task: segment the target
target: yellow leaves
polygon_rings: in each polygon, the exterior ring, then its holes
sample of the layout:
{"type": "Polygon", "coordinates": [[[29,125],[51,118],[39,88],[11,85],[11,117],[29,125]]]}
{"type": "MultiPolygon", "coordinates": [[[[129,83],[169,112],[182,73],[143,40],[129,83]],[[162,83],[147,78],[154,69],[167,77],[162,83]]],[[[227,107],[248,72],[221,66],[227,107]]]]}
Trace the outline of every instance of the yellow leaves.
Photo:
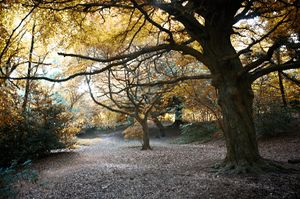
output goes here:
{"type": "Polygon", "coordinates": [[[90,67],[93,63],[94,62],[88,60],[84,60],[76,61],[78,60],[73,60],[68,63],[65,63],[70,67],[67,67],[67,68],[63,73],[65,76],[73,74],[80,72],[82,72],[86,70],[89,65],[90,67]]]}
{"type": "Polygon", "coordinates": [[[142,139],[143,137],[143,130],[140,124],[136,122],[133,125],[127,128],[123,131],[124,139],[142,139]]]}
{"type": "Polygon", "coordinates": [[[74,137],[74,136],[80,132],[80,128],[74,126],[70,126],[68,127],[67,127],[63,129],[62,129],[61,133],[62,132],[63,137],[67,140],[74,137]]]}
{"type": "MultiPolygon", "coordinates": [[[[109,128],[113,128],[119,123],[117,122],[122,122],[125,120],[125,116],[118,113],[117,113],[103,109],[99,109],[96,113],[95,111],[93,115],[91,119],[86,123],[92,126],[105,127],[109,128]]],[[[94,110],[96,109],[93,110],[96,111],[98,109],[94,110]]]]}
{"type": "MultiPolygon", "coordinates": [[[[256,80],[252,86],[253,89],[256,97],[256,101],[260,104],[277,102],[275,103],[281,103],[282,99],[281,98],[281,94],[280,90],[278,73],[276,72],[275,72],[260,78],[256,80]]],[[[299,86],[283,77],[283,83],[285,94],[286,99],[288,103],[293,100],[300,100],[300,88],[299,86]]],[[[293,76],[297,78],[298,79],[299,79],[299,75],[297,76],[299,73],[299,69],[297,69],[293,71],[286,72],[289,76],[293,76]]]]}
{"type": "Polygon", "coordinates": [[[19,112],[19,110],[17,107],[14,96],[15,95],[14,92],[15,92],[12,88],[4,86],[0,86],[1,91],[0,94],[0,128],[2,128],[5,126],[12,126],[13,124],[14,123],[23,119],[19,112]]]}

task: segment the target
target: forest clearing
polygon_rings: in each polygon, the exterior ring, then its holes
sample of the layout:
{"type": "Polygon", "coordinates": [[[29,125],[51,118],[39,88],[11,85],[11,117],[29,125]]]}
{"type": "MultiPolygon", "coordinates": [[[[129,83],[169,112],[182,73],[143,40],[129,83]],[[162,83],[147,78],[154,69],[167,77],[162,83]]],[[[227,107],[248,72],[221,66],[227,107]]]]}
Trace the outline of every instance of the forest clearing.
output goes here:
{"type": "Polygon", "coordinates": [[[37,183],[31,184],[27,182],[21,183],[19,198],[179,198],[285,198],[289,199],[298,198],[300,193],[300,164],[287,164],[288,159],[299,157],[300,151],[300,132],[279,138],[259,142],[260,150],[263,157],[278,161],[288,168],[297,169],[281,173],[269,173],[262,175],[225,175],[217,173],[212,167],[225,157],[225,144],[223,140],[212,141],[204,144],[170,144],[170,141],[177,137],[167,134],[165,138],[154,138],[152,141],[153,151],[139,151],[140,143],[136,141],[124,141],[120,131],[109,134],[96,133],[92,137],[80,139],[90,141],[88,145],[73,151],[54,155],[36,162],[33,167],[41,173],[37,183]]]}

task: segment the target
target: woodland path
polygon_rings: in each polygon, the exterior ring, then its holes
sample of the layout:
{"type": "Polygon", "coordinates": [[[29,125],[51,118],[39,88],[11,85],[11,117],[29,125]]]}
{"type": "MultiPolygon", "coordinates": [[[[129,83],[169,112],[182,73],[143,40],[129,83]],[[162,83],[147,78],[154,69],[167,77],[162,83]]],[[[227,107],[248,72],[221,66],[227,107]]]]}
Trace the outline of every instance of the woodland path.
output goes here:
{"type": "MultiPolygon", "coordinates": [[[[300,198],[300,172],[285,174],[267,174],[256,176],[245,175],[241,176],[224,176],[211,172],[211,166],[221,161],[225,154],[225,149],[223,141],[217,141],[204,144],[195,144],[183,145],[169,144],[170,138],[150,140],[153,150],[149,151],[141,151],[139,141],[125,142],[120,137],[120,131],[108,135],[98,134],[85,140],[91,145],[82,147],[71,152],[59,153],[38,161],[34,163],[34,167],[39,171],[39,179],[37,183],[31,184],[22,182],[18,198],[71,198],[124,198],[128,199],[133,198],[139,199],[146,198],[181,198],[281,198],[300,198]]],[[[285,162],[300,155],[300,134],[296,136],[280,138],[260,143],[261,152],[264,157],[279,161],[285,162]]],[[[300,164],[292,166],[300,170],[300,164]]]]}

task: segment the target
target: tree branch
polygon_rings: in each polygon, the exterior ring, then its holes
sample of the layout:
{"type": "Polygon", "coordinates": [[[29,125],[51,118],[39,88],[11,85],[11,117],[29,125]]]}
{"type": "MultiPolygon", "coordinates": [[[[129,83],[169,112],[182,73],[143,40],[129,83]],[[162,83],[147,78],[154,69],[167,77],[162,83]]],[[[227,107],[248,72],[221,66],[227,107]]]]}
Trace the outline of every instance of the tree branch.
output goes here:
{"type": "Polygon", "coordinates": [[[16,32],[23,23],[33,12],[36,8],[36,6],[34,6],[25,16],[13,30],[8,39],[5,43],[5,45],[0,54],[0,61],[11,43],[11,41],[15,32],[16,32]]]}
{"type": "Polygon", "coordinates": [[[171,48],[170,44],[161,44],[161,45],[144,48],[138,51],[131,53],[121,55],[112,57],[110,58],[105,58],[105,59],[87,56],[81,55],[80,54],[64,53],[59,52],[58,55],[60,55],[66,57],[74,57],[89,60],[103,63],[107,63],[124,59],[126,59],[129,61],[134,59],[140,56],[141,55],[154,52],[161,51],[167,51],[171,50],[171,48]]]}
{"type": "Polygon", "coordinates": [[[283,78],[285,78],[290,81],[298,85],[299,87],[300,85],[300,80],[297,79],[288,75],[288,74],[281,71],[280,73],[285,77],[283,78]]]}
{"type": "Polygon", "coordinates": [[[169,84],[173,84],[184,81],[188,80],[203,79],[210,79],[213,77],[209,74],[201,74],[203,75],[189,76],[185,76],[181,77],[171,80],[159,81],[148,83],[131,84],[131,86],[140,86],[151,87],[163,85],[169,84]]]}
{"type": "Polygon", "coordinates": [[[289,61],[285,63],[280,65],[276,65],[274,64],[270,66],[256,71],[252,73],[250,73],[250,81],[254,81],[260,77],[267,74],[272,73],[270,72],[280,71],[292,69],[300,68],[300,60],[296,61],[289,61]]]}
{"type": "Polygon", "coordinates": [[[86,81],[88,86],[89,92],[89,93],[91,97],[95,104],[96,103],[98,105],[99,105],[111,111],[123,114],[130,115],[128,112],[121,110],[110,107],[112,106],[105,105],[105,104],[100,102],[97,100],[96,99],[93,94],[90,84],[90,79],[88,79],[87,75],[86,77],[86,81]]]}
{"type": "Polygon", "coordinates": [[[300,48],[300,43],[293,43],[288,40],[288,38],[281,38],[274,42],[274,43],[268,50],[266,54],[257,60],[245,66],[241,72],[240,71],[239,76],[241,76],[250,71],[256,68],[262,64],[266,61],[270,60],[272,57],[275,51],[281,47],[281,46],[285,46],[291,49],[295,49],[300,48]]]}
{"type": "Polygon", "coordinates": [[[135,8],[137,8],[144,16],[147,21],[152,24],[161,31],[166,32],[169,36],[171,38],[169,38],[172,43],[174,42],[173,35],[171,31],[163,27],[159,24],[153,20],[152,20],[148,14],[135,0],[131,0],[131,2],[135,8]]]}
{"type": "MultiPolygon", "coordinates": [[[[279,26],[286,22],[285,19],[287,18],[288,14],[283,18],[283,19],[278,22],[275,26],[260,38],[256,40],[255,40],[245,48],[241,50],[232,56],[225,57],[222,59],[227,60],[232,59],[240,56],[241,55],[246,53],[249,52],[252,47],[257,44],[261,42],[267,38],[269,36],[275,31],[276,31],[279,26]]],[[[280,37],[279,42],[283,39],[281,38],[280,37]]],[[[264,62],[259,62],[257,63],[261,63],[259,64],[258,65],[264,62]]],[[[253,66],[251,66],[255,68],[253,63],[253,66]]],[[[277,44],[277,42],[273,43],[276,44],[277,44]]],[[[263,61],[265,61],[264,59],[263,61]]]]}

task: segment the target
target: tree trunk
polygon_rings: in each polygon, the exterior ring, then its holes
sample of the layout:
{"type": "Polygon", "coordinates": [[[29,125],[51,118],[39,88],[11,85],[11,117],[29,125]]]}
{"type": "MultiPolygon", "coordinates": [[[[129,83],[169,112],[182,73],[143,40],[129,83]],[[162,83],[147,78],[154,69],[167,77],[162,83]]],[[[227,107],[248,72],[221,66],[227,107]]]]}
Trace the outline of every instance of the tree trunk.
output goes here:
{"type": "Polygon", "coordinates": [[[171,126],[174,128],[179,128],[182,123],[183,125],[182,116],[182,109],[181,105],[177,105],[179,106],[175,108],[175,120],[173,124],[171,126]]]}
{"type": "Polygon", "coordinates": [[[143,120],[141,123],[143,131],[143,139],[142,150],[151,150],[149,136],[149,129],[148,125],[147,120],[143,120]]]}
{"type": "MultiPolygon", "coordinates": [[[[32,35],[30,49],[29,53],[29,57],[27,73],[27,77],[30,77],[32,68],[32,59],[34,47],[35,37],[35,21],[34,24],[32,28],[32,35]]],[[[30,92],[30,83],[31,83],[29,79],[27,79],[26,82],[25,89],[24,98],[22,106],[22,112],[25,113],[27,108],[28,100],[30,92]]]]}
{"type": "MultiPolygon", "coordinates": [[[[285,91],[282,78],[282,71],[278,71],[278,76],[280,91],[282,99],[283,105],[285,107],[287,107],[287,102],[285,94],[285,91]]],[[[281,63],[281,59],[280,50],[277,50],[276,57],[277,55],[277,64],[280,65],[281,63]]]]}
{"type": "Polygon", "coordinates": [[[285,93],[285,89],[283,84],[282,75],[282,71],[278,71],[278,75],[279,83],[280,91],[282,99],[283,105],[285,107],[287,107],[287,102],[285,93]]]}
{"type": "Polygon", "coordinates": [[[240,84],[230,83],[228,79],[226,84],[219,85],[218,89],[219,93],[218,102],[221,108],[223,115],[224,134],[225,136],[227,151],[226,157],[224,162],[226,166],[230,169],[237,169],[242,167],[248,169],[257,163],[260,163],[261,159],[258,149],[254,124],[253,119],[253,112],[252,108],[253,102],[253,93],[250,85],[238,83],[240,84]]]}
{"type": "Polygon", "coordinates": [[[268,166],[259,154],[253,116],[253,100],[254,96],[248,75],[240,76],[240,72],[243,70],[243,66],[232,45],[230,37],[232,29],[230,25],[222,23],[223,16],[213,20],[208,28],[209,39],[204,42],[204,50],[206,54],[208,62],[207,64],[212,74],[212,84],[217,89],[218,103],[221,108],[225,140],[227,151],[226,157],[222,165],[224,170],[233,170],[232,172],[242,173],[251,172],[259,172],[268,166]]]}

